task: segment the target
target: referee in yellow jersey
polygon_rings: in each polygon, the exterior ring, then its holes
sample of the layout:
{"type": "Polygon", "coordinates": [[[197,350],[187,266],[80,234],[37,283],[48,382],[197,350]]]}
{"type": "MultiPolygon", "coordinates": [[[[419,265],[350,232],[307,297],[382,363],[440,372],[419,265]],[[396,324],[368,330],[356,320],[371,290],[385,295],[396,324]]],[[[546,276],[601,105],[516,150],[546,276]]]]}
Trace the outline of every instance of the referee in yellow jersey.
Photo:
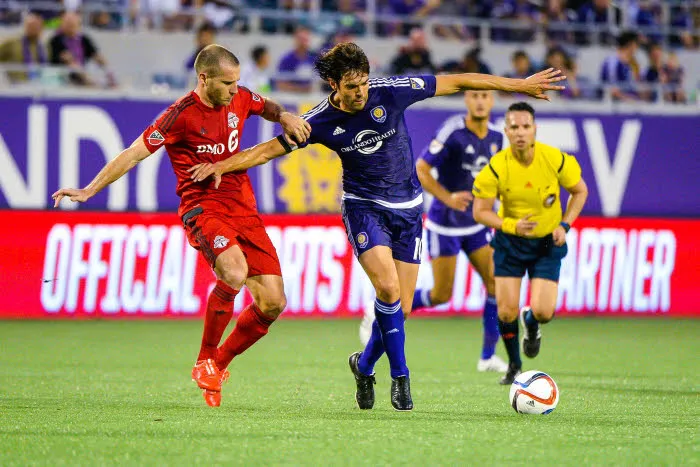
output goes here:
{"type": "Polygon", "coordinates": [[[575,158],[555,148],[536,141],[535,110],[525,102],[511,104],[505,115],[505,132],[511,146],[494,155],[476,178],[473,187],[473,213],[476,221],[497,230],[491,243],[494,250],[495,286],[500,332],[509,357],[509,369],[500,384],[511,384],[522,368],[518,338],[518,315],[524,330],[523,353],[532,359],[539,353],[541,338],[540,325],[551,320],[555,312],[561,263],[567,253],[566,234],[582,210],[588,194],[587,187],[581,175],[581,169],[575,158]],[[531,306],[518,310],[522,278],[527,270],[531,283],[531,306]],[[561,186],[571,195],[562,217],[561,186]],[[501,202],[498,215],[493,211],[496,198],[501,202]]]}

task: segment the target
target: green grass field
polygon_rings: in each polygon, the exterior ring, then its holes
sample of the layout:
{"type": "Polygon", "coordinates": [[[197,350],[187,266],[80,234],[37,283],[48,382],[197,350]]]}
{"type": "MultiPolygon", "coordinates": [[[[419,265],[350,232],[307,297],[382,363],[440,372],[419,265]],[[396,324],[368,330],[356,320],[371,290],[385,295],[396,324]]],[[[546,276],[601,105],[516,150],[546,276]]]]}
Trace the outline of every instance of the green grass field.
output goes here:
{"type": "Polygon", "coordinates": [[[508,404],[508,388],[497,385],[498,374],[475,372],[480,343],[480,321],[459,319],[408,321],[408,353],[415,410],[411,413],[394,413],[389,401],[390,380],[385,358],[377,368],[377,402],[373,411],[360,411],[354,404],[354,382],[347,366],[347,354],[358,348],[357,321],[283,321],[275,324],[268,336],[231,364],[232,378],[224,388],[222,408],[208,408],[189,376],[200,338],[201,322],[0,322],[0,465],[92,465],[115,464],[183,465],[280,464],[333,465],[367,464],[398,465],[490,464],[677,465],[700,464],[698,433],[700,425],[700,320],[559,319],[544,327],[542,352],[536,360],[525,360],[525,369],[539,369],[552,375],[562,391],[558,409],[549,416],[517,415],[508,404]]]}

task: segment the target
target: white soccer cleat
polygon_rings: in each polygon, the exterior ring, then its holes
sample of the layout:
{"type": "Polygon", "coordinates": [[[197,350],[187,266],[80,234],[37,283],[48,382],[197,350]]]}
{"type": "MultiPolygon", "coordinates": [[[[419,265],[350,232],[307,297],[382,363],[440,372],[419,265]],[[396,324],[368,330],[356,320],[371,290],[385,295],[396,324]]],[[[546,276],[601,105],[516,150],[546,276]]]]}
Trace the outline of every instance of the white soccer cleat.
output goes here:
{"type": "Polygon", "coordinates": [[[508,369],[508,365],[503,359],[498,356],[494,354],[491,358],[487,359],[480,359],[477,364],[477,370],[480,372],[494,372],[505,373],[508,369]]]}
{"type": "Polygon", "coordinates": [[[359,337],[363,347],[367,345],[372,333],[372,327],[375,317],[374,301],[370,301],[366,306],[364,310],[364,315],[359,328],[359,337]]]}

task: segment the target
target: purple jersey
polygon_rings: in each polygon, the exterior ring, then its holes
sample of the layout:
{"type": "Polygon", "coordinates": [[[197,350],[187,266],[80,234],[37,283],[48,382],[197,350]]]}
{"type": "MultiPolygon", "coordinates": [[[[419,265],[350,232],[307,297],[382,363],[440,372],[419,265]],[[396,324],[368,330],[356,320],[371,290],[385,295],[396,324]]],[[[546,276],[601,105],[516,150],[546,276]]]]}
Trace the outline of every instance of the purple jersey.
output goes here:
{"type": "Polygon", "coordinates": [[[372,201],[385,207],[397,209],[408,209],[422,204],[422,189],[416,173],[411,141],[404,117],[404,110],[413,103],[434,96],[436,87],[436,78],[430,74],[425,76],[381,78],[370,79],[368,100],[363,110],[355,113],[345,112],[331,103],[330,96],[303,116],[311,125],[312,129],[308,144],[319,143],[336,152],[342,161],[344,199],[372,201]]]}
{"type": "MultiPolygon", "coordinates": [[[[445,121],[430,144],[420,156],[429,164],[437,169],[437,181],[450,192],[461,191],[471,192],[475,177],[488,162],[492,155],[503,149],[504,135],[489,124],[488,134],[482,139],[466,128],[465,114],[460,114],[449,118],[445,121]]],[[[443,235],[452,236],[468,235],[481,229],[474,219],[470,208],[463,213],[449,208],[439,200],[434,199],[430,207],[426,227],[443,235]]]]}

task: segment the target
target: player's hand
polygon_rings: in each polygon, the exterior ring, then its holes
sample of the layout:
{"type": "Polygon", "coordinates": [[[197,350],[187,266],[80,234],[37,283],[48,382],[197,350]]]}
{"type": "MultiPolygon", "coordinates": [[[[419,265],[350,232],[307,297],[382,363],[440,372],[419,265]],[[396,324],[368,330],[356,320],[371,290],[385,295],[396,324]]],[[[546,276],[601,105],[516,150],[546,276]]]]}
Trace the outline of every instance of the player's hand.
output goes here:
{"type": "Polygon", "coordinates": [[[280,123],[284,132],[294,140],[296,144],[304,143],[309,137],[311,133],[311,126],[307,121],[300,117],[284,111],[280,116],[280,123]]]}
{"type": "Polygon", "coordinates": [[[531,218],[532,214],[528,214],[523,218],[518,221],[516,225],[516,232],[518,235],[528,237],[532,235],[533,229],[537,226],[537,222],[532,221],[528,220],[531,218]]]}
{"type": "Polygon", "coordinates": [[[473,200],[473,196],[470,192],[464,191],[452,192],[447,204],[450,208],[461,212],[465,212],[473,200]]]}
{"type": "Polygon", "coordinates": [[[565,229],[561,226],[557,226],[553,232],[552,234],[554,243],[557,246],[561,246],[565,244],[566,242],[566,233],[565,229]]]}
{"type": "Polygon", "coordinates": [[[192,166],[186,171],[192,173],[190,178],[196,183],[204,181],[210,176],[214,178],[214,187],[216,190],[220,186],[223,171],[221,167],[218,163],[202,163],[192,166]]]}
{"type": "Polygon", "coordinates": [[[62,188],[51,195],[54,200],[54,207],[58,207],[59,203],[64,197],[68,197],[70,201],[77,202],[85,202],[91,198],[92,194],[88,190],[84,189],[62,188]]]}
{"type": "Polygon", "coordinates": [[[553,67],[534,74],[523,80],[523,85],[521,92],[538,99],[551,100],[544,92],[551,90],[558,91],[565,89],[565,87],[560,85],[552,84],[566,79],[566,76],[561,76],[561,70],[555,70],[553,67]]]}

